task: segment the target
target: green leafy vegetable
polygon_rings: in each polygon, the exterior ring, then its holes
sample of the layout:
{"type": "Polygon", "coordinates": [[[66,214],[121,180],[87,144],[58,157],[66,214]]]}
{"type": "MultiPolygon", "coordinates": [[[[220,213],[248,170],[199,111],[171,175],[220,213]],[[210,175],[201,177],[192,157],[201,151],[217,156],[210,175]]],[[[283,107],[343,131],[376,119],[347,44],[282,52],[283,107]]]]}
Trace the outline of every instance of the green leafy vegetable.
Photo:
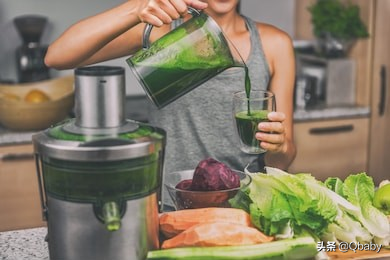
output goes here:
{"type": "Polygon", "coordinates": [[[360,207],[361,211],[357,214],[353,215],[360,221],[367,230],[376,237],[381,240],[385,239],[384,244],[387,238],[387,244],[389,243],[390,235],[390,226],[386,216],[379,210],[373,206],[373,199],[375,191],[375,186],[373,181],[371,177],[367,176],[366,173],[361,173],[359,174],[351,175],[346,178],[344,182],[344,187],[343,191],[347,199],[353,204],[360,207]]]}
{"type": "Polygon", "coordinates": [[[389,245],[390,235],[390,226],[386,216],[372,205],[375,187],[371,178],[364,173],[350,175],[344,182],[338,178],[329,178],[324,183],[317,180],[309,174],[292,174],[270,167],[266,167],[267,173],[251,173],[252,182],[248,189],[243,191],[230,202],[233,207],[238,207],[250,213],[254,225],[266,234],[278,237],[296,237],[303,233],[308,232],[314,236],[326,241],[365,242],[375,241],[385,245],[389,245]]]}
{"type": "Polygon", "coordinates": [[[312,16],[312,20],[314,33],[317,37],[322,37],[325,33],[329,33],[335,37],[343,39],[351,39],[364,38],[368,37],[368,31],[360,16],[360,9],[358,5],[349,4],[345,5],[339,0],[319,0],[312,4],[308,9],[312,16]]]}
{"type": "Polygon", "coordinates": [[[338,195],[343,196],[344,196],[343,191],[343,183],[341,179],[337,177],[330,177],[324,181],[325,185],[331,190],[337,193],[338,195]]]}

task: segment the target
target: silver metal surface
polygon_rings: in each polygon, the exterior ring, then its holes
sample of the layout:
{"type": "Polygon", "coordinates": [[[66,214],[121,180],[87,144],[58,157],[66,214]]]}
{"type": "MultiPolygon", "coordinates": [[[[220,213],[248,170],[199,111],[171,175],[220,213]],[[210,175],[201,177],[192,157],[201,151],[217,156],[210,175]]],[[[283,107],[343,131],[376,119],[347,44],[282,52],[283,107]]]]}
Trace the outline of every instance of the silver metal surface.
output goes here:
{"type": "Polygon", "coordinates": [[[45,221],[47,221],[47,199],[46,194],[44,190],[43,176],[42,171],[41,159],[39,155],[40,154],[35,154],[35,156],[36,170],[39,190],[40,202],[42,210],[42,219],[45,221]]]}
{"type": "Polygon", "coordinates": [[[104,75],[100,76],[78,75],[76,73],[75,82],[75,102],[76,124],[77,126],[87,128],[113,128],[121,126],[125,123],[124,109],[125,85],[125,81],[124,74],[120,75],[104,75]]]}
{"type": "Polygon", "coordinates": [[[137,130],[139,126],[137,122],[127,120],[125,124],[120,126],[116,128],[90,128],[78,127],[75,122],[71,122],[63,126],[63,130],[67,132],[72,133],[83,135],[103,135],[107,136],[111,135],[113,136],[117,136],[118,134],[127,133],[137,130]]]}
{"type": "Polygon", "coordinates": [[[66,141],[53,139],[44,132],[36,134],[32,137],[36,153],[53,158],[70,160],[73,161],[101,161],[103,160],[108,161],[132,159],[150,155],[154,151],[159,151],[164,144],[149,137],[144,138],[138,142],[120,145],[104,146],[106,147],[98,146],[80,146],[80,142],[72,141],[66,141]]]}
{"type": "Polygon", "coordinates": [[[122,220],[122,227],[117,231],[111,232],[106,230],[105,225],[98,220],[94,213],[92,204],[75,203],[58,200],[52,197],[48,196],[48,236],[49,254],[51,260],[145,260],[148,251],[159,248],[158,234],[159,230],[157,203],[156,192],[146,197],[135,200],[127,201],[127,208],[122,220]]]}

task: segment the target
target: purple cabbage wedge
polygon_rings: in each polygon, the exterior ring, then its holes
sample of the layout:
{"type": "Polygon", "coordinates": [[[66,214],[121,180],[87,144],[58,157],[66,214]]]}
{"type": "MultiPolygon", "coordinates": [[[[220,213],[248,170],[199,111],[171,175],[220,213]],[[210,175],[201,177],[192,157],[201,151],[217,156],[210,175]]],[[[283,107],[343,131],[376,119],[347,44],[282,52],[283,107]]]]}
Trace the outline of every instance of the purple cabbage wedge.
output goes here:
{"type": "Polygon", "coordinates": [[[240,187],[240,179],[239,175],[224,164],[212,158],[208,158],[199,162],[199,163],[194,172],[192,179],[187,179],[183,180],[176,185],[177,188],[174,199],[176,204],[177,209],[199,208],[210,207],[230,207],[229,199],[235,196],[238,190],[229,190],[231,189],[240,187]]]}
{"type": "Polygon", "coordinates": [[[176,186],[175,188],[183,190],[189,190],[191,189],[192,179],[187,179],[180,181],[176,186]]]}
{"type": "Polygon", "coordinates": [[[196,168],[194,173],[190,190],[197,191],[214,191],[230,189],[240,187],[240,179],[238,175],[225,164],[216,160],[212,158],[208,158],[199,162],[198,166],[196,168]]]}

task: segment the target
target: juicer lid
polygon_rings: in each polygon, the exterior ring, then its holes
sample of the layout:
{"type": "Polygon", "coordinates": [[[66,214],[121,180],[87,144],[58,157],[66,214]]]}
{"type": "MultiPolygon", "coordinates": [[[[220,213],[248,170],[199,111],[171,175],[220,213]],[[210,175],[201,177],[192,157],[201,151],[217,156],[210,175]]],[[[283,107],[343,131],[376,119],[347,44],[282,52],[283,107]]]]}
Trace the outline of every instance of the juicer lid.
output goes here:
{"type": "Polygon", "coordinates": [[[114,135],[81,135],[68,132],[64,127],[70,122],[66,124],[58,125],[36,134],[32,138],[36,153],[45,156],[52,158],[74,161],[116,161],[132,159],[148,156],[156,152],[160,151],[165,144],[165,130],[145,124],[140,124],[137,130],[125,133],[114,135]]]}
{"type": "Polygon", "coordinates": [[[131,159],[150,155],[160,150],[165,141],[165,130],[131,120],[125,120],[124,105],[125,99],[124,68],[115,66],[91,66],[75,69],[75,118],[67,120],[33,136],[33,141],[36,153],[53,158],[76,161],[107,161],[131,159]]]}

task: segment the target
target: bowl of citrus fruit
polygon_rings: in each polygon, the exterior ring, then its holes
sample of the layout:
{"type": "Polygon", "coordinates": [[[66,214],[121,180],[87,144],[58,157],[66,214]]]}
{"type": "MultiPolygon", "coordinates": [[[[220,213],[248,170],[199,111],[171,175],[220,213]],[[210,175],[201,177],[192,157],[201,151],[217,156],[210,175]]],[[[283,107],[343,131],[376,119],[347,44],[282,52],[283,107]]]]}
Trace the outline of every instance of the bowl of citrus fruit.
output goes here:
{"type": "Polygon", "coordinates": [[[41,130],[46,128],[67,118],[73,107],[74,103],[74,76],[64,76],[56,78],[37,82],[17,84],[0,84],[0,124],[4,127],[13,130],[19,130],[23,131],[32,130],[41,130]]]}

